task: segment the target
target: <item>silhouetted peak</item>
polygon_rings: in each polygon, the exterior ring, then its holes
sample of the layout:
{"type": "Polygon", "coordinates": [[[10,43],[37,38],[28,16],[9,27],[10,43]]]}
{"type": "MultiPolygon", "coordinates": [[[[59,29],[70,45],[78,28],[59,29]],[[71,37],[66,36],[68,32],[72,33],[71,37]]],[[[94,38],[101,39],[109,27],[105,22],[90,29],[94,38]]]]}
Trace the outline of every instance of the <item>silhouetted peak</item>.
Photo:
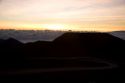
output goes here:
{"type": "Polygon", "coordinates": [[[16,43],[21,44],[21,42],[13,38],[10,38],[5,41],[7,42],[16,43]]]}
{"type": "Polygon", "coordinates": [[[76,44],[89,46],[100,45],[107,44],[113,42],[118,43],[125,42],[119,38],[118,38],[107,33],[93,33],[89,32],[85,33],[74,33],[76,32],[72,33],[68,32],[70,33],[66,33],[54,40],[54,42],[58,44],[69,45],[76,45],[76,44]]]}
{"type": "Polygon", "coordinates": [[[86,33],[77,33],[73,32],[75,33],[66,33],[54,40],[54,41],[58,41],[66,39],[67,40],[74,39],[78,39],[91,40],[103,40],[116,39],[120,39],[118,38],[113,36],[107,33],[90,33],[92,32],[88,33],[90,32],[86,33]]]}
{"type": "Polygon", "coordinates": [[[0,44],[4,46],[12,46],[17,45],[21,45],[23,44],[19,41],[13,38],[10,38],[5,40],[1,39],[0,40],[0,44]]]}
{"type": "Polygon", "coordinates": [[[13,38],[9,38],[5,40],[8,41],[19,41],[13,38]]]}

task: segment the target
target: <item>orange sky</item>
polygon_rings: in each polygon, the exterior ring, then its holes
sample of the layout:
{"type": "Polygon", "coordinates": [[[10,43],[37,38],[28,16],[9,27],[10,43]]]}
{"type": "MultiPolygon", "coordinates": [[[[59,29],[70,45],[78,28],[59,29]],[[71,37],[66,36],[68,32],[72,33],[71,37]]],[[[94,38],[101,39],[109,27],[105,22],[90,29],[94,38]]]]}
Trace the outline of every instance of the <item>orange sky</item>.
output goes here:
{"type": "Polygon", "coordinates": [[[25,29],[43,30],[47,29],[56,30],[71,30],[82,31],[87,30],[94,31],[92,30],[99,31],[108,31],[121,30],[125,30],[125,0],[1,0],[0,3],[0,29],[22,29],[27,30],[25,29]]]}

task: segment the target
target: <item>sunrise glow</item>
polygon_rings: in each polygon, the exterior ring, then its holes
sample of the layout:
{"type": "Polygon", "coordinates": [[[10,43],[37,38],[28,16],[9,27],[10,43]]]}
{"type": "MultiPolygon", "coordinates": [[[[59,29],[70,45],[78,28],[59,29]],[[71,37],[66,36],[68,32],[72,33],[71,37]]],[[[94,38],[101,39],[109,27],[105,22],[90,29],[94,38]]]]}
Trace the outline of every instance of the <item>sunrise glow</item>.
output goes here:
{"type": "Polygon", "coordinates": [[[14,29],[32,30],[67,30],[82,31],[86,30],[93,31],[93,30],[98,31],[110,31],[121,30],[125,30],[125,1],[123,0],[1,0],[0,3],[0,29],[14,29]]]}
{"type": "Polygon", "coordinates": [[[67,28],[68,29],[65,25],[61,24],[44,24],[41,26],[47,28],[45,29],[54,30],[65,30],[67,28]]]}

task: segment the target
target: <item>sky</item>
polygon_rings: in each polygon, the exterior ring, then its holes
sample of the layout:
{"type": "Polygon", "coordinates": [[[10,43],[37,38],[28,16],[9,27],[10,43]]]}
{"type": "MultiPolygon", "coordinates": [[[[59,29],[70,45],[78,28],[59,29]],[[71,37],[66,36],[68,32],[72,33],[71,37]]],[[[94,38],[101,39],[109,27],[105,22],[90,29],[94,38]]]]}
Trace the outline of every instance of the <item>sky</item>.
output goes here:
{"type": "Polygon", "coordinates": [[[38,29],[42,30],[46,29],[59,30],[73,30],[82,31],[87,30],[94,31],[92,30],[106,31],[121,30],[125,30],[125,0],[0,0],[0,29],[31,29],[38,30],[38,29]]]}

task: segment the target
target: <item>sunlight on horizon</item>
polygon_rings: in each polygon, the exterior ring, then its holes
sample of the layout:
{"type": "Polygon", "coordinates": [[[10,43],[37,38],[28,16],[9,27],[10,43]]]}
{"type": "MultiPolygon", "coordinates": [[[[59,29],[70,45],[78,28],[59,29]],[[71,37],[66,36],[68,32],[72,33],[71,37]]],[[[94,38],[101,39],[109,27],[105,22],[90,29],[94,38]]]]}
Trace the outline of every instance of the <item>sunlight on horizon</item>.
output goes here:
{"type": "Polygon", "coordinates": [[[123,0],[1,0],[0,5],[0,29],[8,29],[27,30],[62,30],[83,31],[108,31],[121,30],[125,30],[125,1],[123,0]]]}
{"type": "Polygon", "coordinates": [[[44,28],[51,30],[64,30],[68,29],[65,24],[42,24],[41,26],[44,28]]]}
{"type": "Polygon", "coordinates": [[[10,22],[1,22],[0,28],[1,27],[0,29],[8,29],[23,30],[53,30],[66,31],[70,31],[68,30],[73,31],[97,31],[104,32],[113,31],[124,30],[125,27],[119,26],[108,25],[102,24],[98,25],[100,24],[54,24],[56,23],[45,24],[33,23],[35,24],[31,23],[24,23],[10,22]]]}
{"type": "Polygon", "coordinates": [[[0,29],[8,29],[27,30],[63,30],[82,31],[86,31],[84,30],[91,31],[110,31],[121,30],[125,30],[125,0],[1,0],[0,3],[0,29]]]}

